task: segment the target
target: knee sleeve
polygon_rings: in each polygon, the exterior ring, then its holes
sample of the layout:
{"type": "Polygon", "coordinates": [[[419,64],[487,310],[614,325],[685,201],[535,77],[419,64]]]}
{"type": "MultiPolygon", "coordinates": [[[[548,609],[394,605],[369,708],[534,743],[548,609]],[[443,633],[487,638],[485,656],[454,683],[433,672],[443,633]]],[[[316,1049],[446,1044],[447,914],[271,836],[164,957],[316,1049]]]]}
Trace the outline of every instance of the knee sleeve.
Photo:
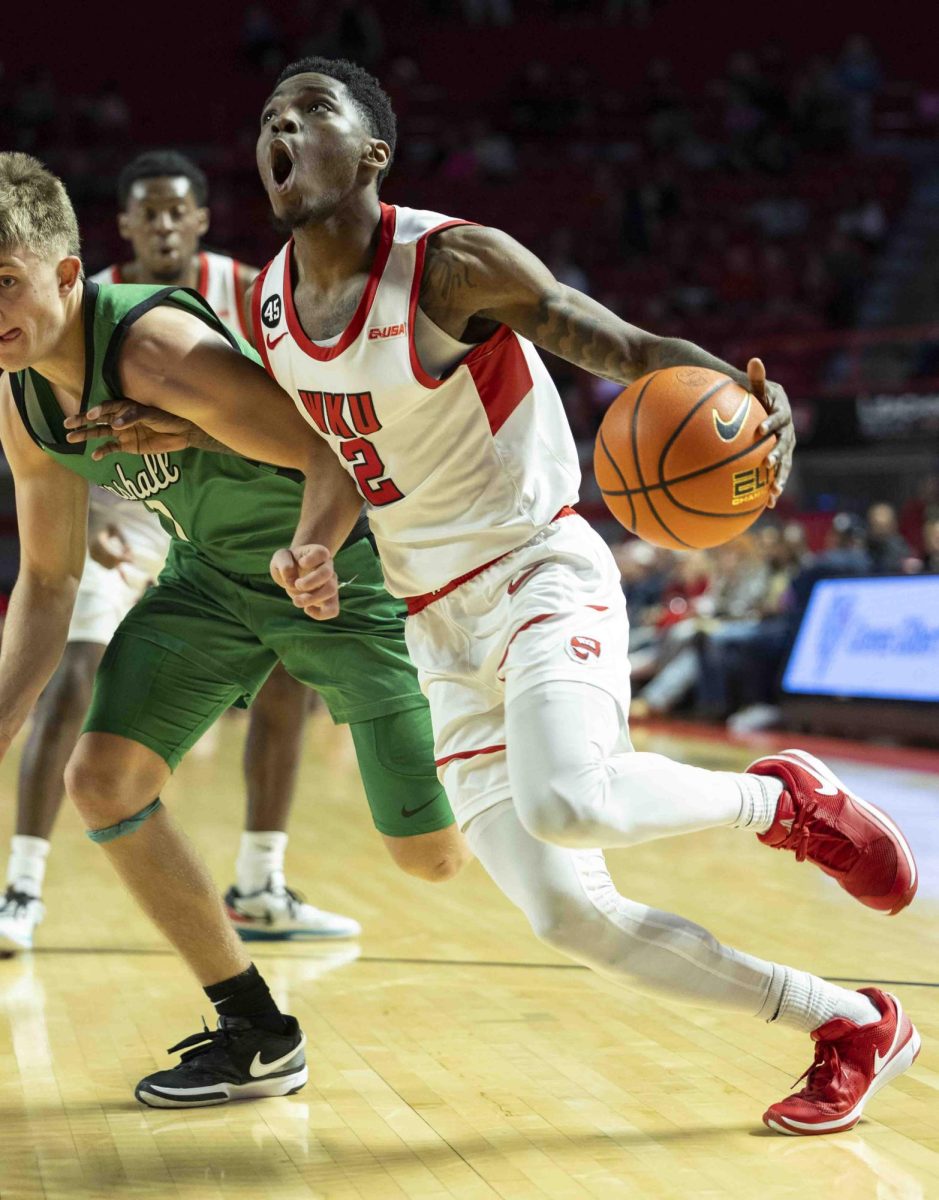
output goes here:
{"type": "Polygon", "coordinates": [[[162,807],[162,800],[158,797],[134,815],[107,827],[93,830],[86,830],[86,835],[93,841],[99,844],[104,844],[126,835],[134,832],[162,807]]]}

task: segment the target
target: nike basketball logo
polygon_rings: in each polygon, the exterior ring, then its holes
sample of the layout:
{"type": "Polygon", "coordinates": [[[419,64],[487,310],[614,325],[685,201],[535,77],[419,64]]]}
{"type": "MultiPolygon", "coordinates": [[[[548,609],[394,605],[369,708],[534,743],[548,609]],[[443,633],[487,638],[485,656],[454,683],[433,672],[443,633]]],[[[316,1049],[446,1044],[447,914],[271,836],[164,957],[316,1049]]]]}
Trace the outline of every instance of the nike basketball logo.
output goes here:
{"type": "Polygon", "coordinates": [[[273,350],[283,338],[287,336],[287,330],[277,337],[272,339],[271,335],[266,335],[266,343],[269,350],[273,350]]]}
{"type": "Polygon", "coordinates": [[[752,396],[748,393],[740,404],[737,411],[729,420],[725,420],[720,417],[716,409],[712,409],[715,428],[720,438],[727,442],[733,441],[739,434],[748,415],[752,396]]]}
{"type": "Polygon", "coordinates": [[[414,809],[409,809],[404,804],[401,809],[401,816],[404,818],[409,818],[429,807],[438,798],[435,796],[428,801],[414,809]]]}
{"type": "Polygon", "coordinates": [[[264,1062],[259,1051],[255,1056],[249,1068],[249,1074],[254,1078],[262,1078],[272,1074],[279,1069],[283,1067],[301,1051],[306,1046],[306,1037],[304,1033],[298,1045],[289,1050],[285,1055],[271,1062],[264,1062]]]}
{"type": "Polygon", "coordinates": [[[508,594],[512,595],[519,590],[544,563],[538,562],[523,571],[509,582],[507,589],[508,594]]]}
{"type": "Polygon", "coordinates": [[[811,776],[814,781],[820,785],[814,788],[816,794],[824,796],[837,796],[840,791],[839,787],[823,777],[800,758],[791,757],[785,754],[777,755],[783,761],[797,766],[811,776]]]}
{"type": "Polygon", "coordinates": [[[875,1049],[873,1066],[874,1076],[878,1075],[883,1068],[892,1058],[901,1034],[902,1024],[902,1014],[898,1011],[897,1029],[892,1043],[886,1054],[882,1055],[875,1049]]]}

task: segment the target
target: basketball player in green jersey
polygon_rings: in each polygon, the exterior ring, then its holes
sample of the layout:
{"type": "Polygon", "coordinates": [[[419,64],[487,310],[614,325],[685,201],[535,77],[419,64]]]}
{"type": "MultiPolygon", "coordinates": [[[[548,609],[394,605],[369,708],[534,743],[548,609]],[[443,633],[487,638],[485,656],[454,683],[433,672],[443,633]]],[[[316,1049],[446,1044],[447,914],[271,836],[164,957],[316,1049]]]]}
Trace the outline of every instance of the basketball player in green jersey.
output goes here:
{"type": "Polygon", "coordinates": [[[303,1036],[295,1020],[280,1013],[230,925],[208,872],[158,798],[169,774],[191,745],[231,703],[249,703],[279,658],[293,675],[321,693],[335,720],[349,722],[374,819],[398,865],[424,878],[443,879],[455,873],[467,855],[434,770],[430,719],[404,646],[401,607],[384,591],[376,552],[362,522],[355,487],[248,348],[227,330],[201,298],[181,290],[83,282],[75,216],[62,184],[29,155],[0,153],[0,370],[0,434],[16,483],[22,561],[0,649],[0,754],[5,753],[61,656],[85,551],[88,485],[93,482],[156,509],[173,543],[162,576],[119,627],[102,661],[86,725],[66,772],[67,792],[136,900],[191,967],[219,1015],[219,1029],[189,1038],[181,1064],[140,1081],[137,1098],[157,1107],[203,1105],[297,1090],[306,1080],[303,1036]],[[146,456],[110,455],[66,441],[64,420],[122,395],[204,428],[186,450],[161,452],[158,438],[141,447],[146,456]],[[332,563],[325,549],[319,579],[303,608],[294,605],[267,572],[272,553],[304,533],[303,477],[341,493],[352,531],[332,563]]]}
{"type": "MultiPolygon", "coordinates": [[[[147,586],[146,573],[155,574],[167,543],[157,517],[138,504],[110,496],[95,488],[90,495],[91,526],[112,530],[132,559],[126,564],[114,557],[107,571],[98,559],[85,568],[63,658],[39,701],[20,763],[16,826],[7,873],[7,892],[0,899],[0,950],[31,949],[35,929],[44,915],[41,892],[52,828],[64,795],[64,770],[89,705],[95,672],[116,626],[147,586]]],[[[295,787],[310,691],[277,664],[250,709],[244,755],[247,810],[236,867],[236,881],[224,896],[230,918],[243,940],[355,937],[361,932],[357,920],[306,904],[284,881],[288,817],[295,787]]],[[[233,332],[247,336],[251,324],[242,313],[243,298],[258,270],[221,254],[200,250],[200,240],[209,228],[208,183],[202,171],[187,157],[172,151],[150,151],[129,162],[118,177],[118,229],[133,251],[132,260],[105,268],[91,278],[98,283],[145,283],[197,289],[233,332]]]]}

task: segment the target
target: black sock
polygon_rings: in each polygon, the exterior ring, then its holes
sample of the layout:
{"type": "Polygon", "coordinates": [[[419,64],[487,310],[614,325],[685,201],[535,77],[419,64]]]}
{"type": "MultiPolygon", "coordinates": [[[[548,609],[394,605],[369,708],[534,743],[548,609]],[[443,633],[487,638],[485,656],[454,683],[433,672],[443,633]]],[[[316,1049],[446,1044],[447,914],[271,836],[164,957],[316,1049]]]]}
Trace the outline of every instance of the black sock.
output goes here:
{"type": "Polygon", "coordinates": [[[275,1033],[283,1033],[286,1029],[286,1022],[273,999],[266,983],[253,963],[247,970],[231,978],[203,988],[219,1016],[248,1018],[253,1025],[275,1033]]]}

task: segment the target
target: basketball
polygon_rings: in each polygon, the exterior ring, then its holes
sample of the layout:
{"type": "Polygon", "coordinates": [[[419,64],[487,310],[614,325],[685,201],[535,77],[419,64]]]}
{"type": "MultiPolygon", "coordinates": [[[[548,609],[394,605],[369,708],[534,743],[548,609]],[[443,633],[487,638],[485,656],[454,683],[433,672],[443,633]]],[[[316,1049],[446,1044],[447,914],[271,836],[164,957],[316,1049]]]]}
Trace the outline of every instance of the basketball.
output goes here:
{"type": "Polygon", "coordinates": [[[748,528],[762,513],[769,499],[773,472],[765,462],[776,441],[775,434],[760,435],[759,427],[768,414],[757,398],[723,373],[700,367],[672,367],[653,372],[635,381],[617,397],[605,415],[595,442],[594,463],[597,482],[610,512],[626,528],[648,542],[671,549],[704,549],[722,545],[748,528]]]}

